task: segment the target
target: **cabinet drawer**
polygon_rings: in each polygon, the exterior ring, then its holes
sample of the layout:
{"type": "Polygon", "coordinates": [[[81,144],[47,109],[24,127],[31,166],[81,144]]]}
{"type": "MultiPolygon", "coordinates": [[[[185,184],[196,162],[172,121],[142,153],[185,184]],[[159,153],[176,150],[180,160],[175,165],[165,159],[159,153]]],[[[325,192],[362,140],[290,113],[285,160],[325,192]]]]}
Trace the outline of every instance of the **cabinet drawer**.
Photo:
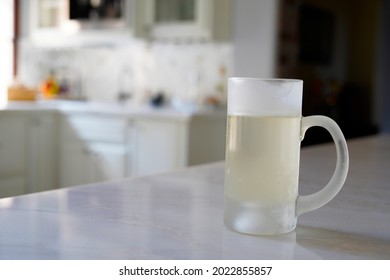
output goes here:
{"type": "Polygon", "coordinates": [[[63,137],[70,139],[75,138],[83,140],[92,141],[110,142],[117,143],[124,143],[126,140],[126,132],[127,122],[125,118],[112,117],[108,116],[100,116],[80,115],[70,116],[68,115],[63,117],[62,123],[63,123],[62,127],[63,137]]]}

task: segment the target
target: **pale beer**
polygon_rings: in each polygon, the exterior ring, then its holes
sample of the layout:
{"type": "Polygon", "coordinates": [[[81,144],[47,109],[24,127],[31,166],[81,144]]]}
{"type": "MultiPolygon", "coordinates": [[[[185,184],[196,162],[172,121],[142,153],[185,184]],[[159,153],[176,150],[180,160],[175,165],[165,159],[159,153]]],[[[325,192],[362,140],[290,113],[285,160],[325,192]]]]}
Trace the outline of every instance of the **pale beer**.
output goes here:
{"type": "MultiPolygon", "coordinates": [[[[295,217],[295,205],[298,194],[299,159],[300,151],[300,117],[278,117],[238,116],[228,116],[226,147],[225,199],[229,200],[227,212],[235,216],[234,220],[236,224],[255,223],[265,223],[267,226],[272,218],[274,225],[278,226],[278,220],[282,220],[287,216],[295,217]],[[256,220],[250,217],[256,215],[256,220]]],[[[283,227],[283,220],[280,226],[283,227]]]]}

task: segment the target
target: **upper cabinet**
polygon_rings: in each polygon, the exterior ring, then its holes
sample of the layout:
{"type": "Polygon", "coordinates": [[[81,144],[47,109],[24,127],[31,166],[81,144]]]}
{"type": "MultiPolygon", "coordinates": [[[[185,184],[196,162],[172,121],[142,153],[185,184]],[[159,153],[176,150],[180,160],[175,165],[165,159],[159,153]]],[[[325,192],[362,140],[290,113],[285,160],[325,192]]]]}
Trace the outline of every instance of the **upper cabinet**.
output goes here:
{"type": "Polygon", "coordinates": [[[229,39],[230,34],[230,0],[33,0],[22,2],[28,12],[29,21],[28,31],[31,41],[37,45],[46,46],[61,46],[93,44],[109,44],[135,37],[151,40],[180,40],[203,41],[225,41],[229,39]]]}
{"type": "Polygon", "coordinates": [[[145,0],[144,3],[145,16],[144,27],[147,36],[151,39],[198,40],[203,40],[224,41],[229,39],[230,35],[230,10],[231,0],[145,0]]]}
{"type": "Polygon", "coordinates": [[[134,22],[136,19],[136,0],[72,0],[33,0],[24,2],[28,6],[30,23],[28,32],[30,39],[36,44],[45,46],[78,44],[89,43],[104,43],[111,42],[125,38],[135,33],[136,23],[134,22]]]}

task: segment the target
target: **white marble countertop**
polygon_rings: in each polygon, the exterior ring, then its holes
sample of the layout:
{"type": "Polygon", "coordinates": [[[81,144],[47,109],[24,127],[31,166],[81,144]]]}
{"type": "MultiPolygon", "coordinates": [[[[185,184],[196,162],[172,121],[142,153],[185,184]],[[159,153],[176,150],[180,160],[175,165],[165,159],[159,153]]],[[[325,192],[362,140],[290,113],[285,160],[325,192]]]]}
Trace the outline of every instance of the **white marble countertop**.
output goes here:
{"type": "MultiPolygon", "coordinates": [[[[272,237],[251,236],[233,232],[224,227],[222,219],[224,167],[222,162],[154,176],[133,178],[56,190],[0,200],[0,259],[390,259],[390,136],[377,136],[348,141],[350,156],[350,171],[345,186],[332,202],[320,209],[303,215],[298,220],[298,227],[294,233],[272,237]]],[[[335,151],[331,143],[302,149],[301,161],[301,193],[313,192],[329,180],[335,164],[335,151]]]]}
{"type": "Polygon", "coordinates": [[[174,118],[180,120],[187,120],[194,116],[205,115],[226,118],[226,109],[210,107],[181,107],[183,108],[168,106],[156,107],[146,104],[134,104],[136,103],[121,104],[113,102],[74,101],[58,100],[39,100],[35,101],[10,101],[0,109],[0,111],[57,111],[65,114],[70,113],[106,114],[136,118],[137,117],[141,117],[174,118]]]}

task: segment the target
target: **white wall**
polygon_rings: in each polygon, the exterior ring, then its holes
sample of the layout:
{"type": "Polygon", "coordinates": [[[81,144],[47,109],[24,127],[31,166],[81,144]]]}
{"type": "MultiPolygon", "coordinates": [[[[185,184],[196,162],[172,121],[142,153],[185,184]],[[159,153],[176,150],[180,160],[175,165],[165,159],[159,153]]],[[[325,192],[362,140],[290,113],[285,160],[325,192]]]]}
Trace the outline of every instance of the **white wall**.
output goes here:
{"type": "Polygon", "coordinates": [[[278,13],[279,0],[235,0],[233,3],[234,16],[233,21],[233,71],[235,76],[264,77],[262,78],[274,77],[276,74],[277,35],[278,19],[277,15],[278,13]]]}

